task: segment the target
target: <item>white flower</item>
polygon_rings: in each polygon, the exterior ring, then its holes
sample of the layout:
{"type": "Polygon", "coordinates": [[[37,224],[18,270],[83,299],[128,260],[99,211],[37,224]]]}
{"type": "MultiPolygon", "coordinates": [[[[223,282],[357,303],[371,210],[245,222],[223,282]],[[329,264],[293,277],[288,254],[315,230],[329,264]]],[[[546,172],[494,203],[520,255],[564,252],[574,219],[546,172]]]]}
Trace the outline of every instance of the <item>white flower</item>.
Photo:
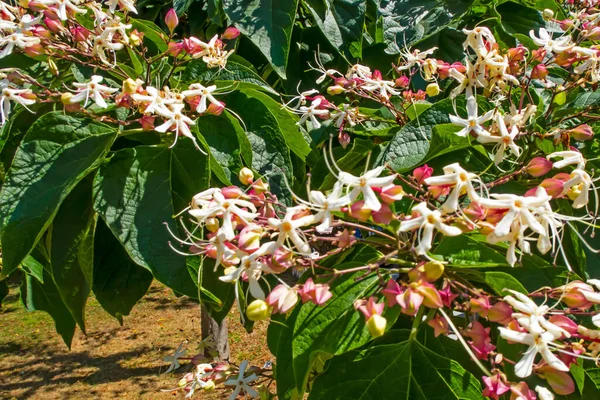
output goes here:
{"type": "Polygon", "coordinates": [[[313,223],[320,223],[316,228],[317,232],[322,233],[330,233],[332,229],[331,224],[333,217],[331,213],[336,211],[340,211],[342,207],[347,205],[351,202],[350,195],[341,196],[343,187],[342,183],[336,182],[332,191],[327,197],[321,191],[311,191],[309,194],[310,207],[311,206],[317,209],[317,213],[313,217],[313,223]]]}
{"type": "Polygon", "coordinates": [[[1,2],[0,3],[0,13],[4,15],[6,19],[12,21],[16,19],[15,13],[16,15],[19,11],[19,9],[10,5],[3,1],[1,2]]]}
{"type": "Polygon", "coordinates": [[[510,266],[514,266],[517,261],[516,250],[517,245],[521,249],[522,253],[531,254],[529,242],[526,241],[523,234],[524,228],[517,223],[513,223],[510,232],[503,236],[498,236],[493,232],[489,233],[486,238],[487,242],[491,244],[495,244],[501,242],[508,242],[508,247],[506,255],[506,259],[510,266]]]}
{"type": "Polygon", "coordinates": [[[298,113],[302,115],[300,119],[297,123],[297,125],[305,124],[309,118],[312,123],[314,128],[318,129],[321,125],[316,116],[327,116],[329,113],[329,111],[325,109],[318,109],[323,99],[319,97],[312,101],[311,105],[309,107],[303,106],[299,107],[298,113]]]}
{"type": "Polygon", "coordinates": [[[335,126],[339,128],[346,123],[351,127],[355,126],[358,121],[360,117],[358,107],[352,107],[348,104],[342,104],[337,111],[331,113],[331,116],[334,121],[335,126]]]}
{"type": "Polygon", "coordinates": [[[550,351],[549,344],[559,338],[548,331],[542,333],[536,332],[531,333],[525,332],[519,332],[501,327],[499,329],[501,337],[509,341],[528,345],[529,347],[519,362],[515,366],[515,374],[517,377],[524,378],[531,375],[536,355],[540,353],[545,362],[552,368],[556,370],[568,372],[569,368],[557,357],[550,351]]]}
{"type": "Polygon", "coordinates": [[[243,360],[239,367],[239,373],[237,378],[230,378],[226,381],[225,381],[224,385],[229,386],[235,386],[234,390],[230,396],[229,395],[229,400],[235,400],[242,390],[248,395],[253,398],[257,398],[259,394],[255,389],[248,385],[249,383],[254,381],[259,378],[254,373],[249,376],[243,377],[249,362],[247,360],[243,360]]]}
{"type": "Polygon", "coordinates": [[[425,255],[431,249],[434,231],[434,228],[447,236],[459,236],[462,232],[459,228],[447,225],[442,220],[442,215],[440,211],[436,210],[429,210],[426,203],[423,202],[412,208],[413,212],[417,212],[419,216],[401,222],[399,232],[405,232],[418,229],[418,238],[419,244],[415,248],[417,255],[425,255]]]}
{"type": "Polygon", "coordinates": [[[586,161],[582,154],[577,151],[568,150],[566,151],[561,151],[555,152],[545,157],[549,160],[556,158],[562,158],[562,160],[554,162],[553,168],[560,169],[570,165],[576,165],[576,169],[584,169],[585,167],[586,161]]]}
{"type": "Polygon", "coordinates": [[[102,95],[107,95],[118,91],[118,89],[109,87],[101,84],[103,77],[98,75],[93,75],[88,83],[73,83],[79,93],[71,97],[70,103],[77,103],[84,100],[84,107],[86,107],[90,98],[93,100],[96,105],[102,108],[107,108],[108,106],[102,95]]]}
{"type": "Polygon", "coordinates": [[[12,53],[15,46],[22,49],[35,45],[40,43],[40,38],[32,36],[25,35],[25,34],[16,32],[11,34],[4,37],[0,37],[0,48],[3,48],[0,52],[0,59],[12,53]]]}
{"type": "Polygon", "coordinates": [[[250,255],[242,256],[239,267],[238,267],[228,274],[220,277],[219,280],[226,282],[235,282],[239,280],[244,272],[245,272],[248,279],[250,294],[256,299],[264,300],[265,296],[264,292],[260,286],[259,282],[263,272],[273,273],[273,272],[268,266],[268,265],[258,260],[258,258],[274,252],[280,245],[276,242],[268,242],[263,244],[260,248],[250,255]]]}
{"type": "Polygon", "coordinates": [[[369,67],[360,64],[356,64],[349,68],[347,72],[346,77],[348,79],[352,79],[357,77],[363,79],[370,78],[371,76],[371,71],[369,67]]]}
{"type": "Polygon", "coordinates": [[[464,128],[455,134],[464,138],[473,131],[478,136],[484,135],[489,137],[490,133],[481,126],[485,122],[490,120],[493,118],[494,110],[490,110],[482,116],[478,116],[478,108],[475,96],[469,96],[467,99],[467,118],[465,119],[451,115],[449,117],[451,122],[456,125],[463,127],[464,128]]]}
{"type": "Polygon", "coordinates": [[[473,201],[477,201],[479,197],[472,184],[473,181],[481,183],[480,179],[476,174],[468,172],[457,163],[456,163],[443,167],[444,175],[426,178],[424,181],[427,185],[432,185],[436,186],[441,185],[454,185],[452,192],[447,196],[446,200],[442,206],[442,210],[447,213],[456,212],[459,208],[459,197],[466,191],[469,197],[473,201]]]}
{"type": "Polygon", "coordinates": [[[29,105],[35,104],[35,100],[26,98],[21,95],[31,95],[32,91],[29,89],[13,89],[9,88],[9,81],[5,79],[0,82],[0,126],[4,124],[8,117],[11,111],[11,102],[19,104],[26,108],[29,105]]]}
{"type": "Polygon", "coordinates": [[[213,193],[211,201],[204,207],[200,209],[192,209],[187,212],[197,218],[201,222],[210,217],[214,217],[221,214],[222,221],[222,225],[220,229],[224,233],[227,240],[233,240],[235,236],[232,219],[233,215],[237,216],[245,222],[250,223],[257,217],[256,208],[251,202],[239,198],[229,199],[225,198],[219,189],[213,193]],[[251,212],[242,209],[244,208],[251,210],[251,212]]]}
{"type": "Polygon", "coordinates": [[[464,48],[471,47],[475,52],[479,56],[483,58],[487,56],[488,50],[486,46],[486,42],[492,45],[496,43],[495,37],[492,33],[489,28],[485,27],[477,27],[472,30],[463,29],[463,33],[468,36],[463,45],[464,48]]]}
{"type": "Polygon", "coordinates": [[[68,19],[67,10],[75,13],[84,14],[88,11],[82,8],[79,8],[75,5],[80,4],[81,0],[73,0],[75,1],[67,0],[38,0],[39,3],[49,7],[56,6],[56,12],[59,18],[64,21],[68,19]]]}
{"type": "Polygon", "coordinates": [[[570,173],[570,179],[563,183],[563,194],[568,193],[571,188],[576,187],[579,191],[579,193],[573,202],[573,208],[577,209],[583,207],[587,205],[589,201],[589,194],[590,188],[594,187],[592,178],[590,176],[587,172],[581,169],[576,169],[570,173]]]}
{"type": "Polygon", "coordinates": [[[538,386],[535,387],[535,391],[537,392],[539,396],[539,400],[554,400],[555,396],[554,395],[551,391],[544,387],[538,385],[538,386]]]}
{"type": "Polygon", "coordinates": [[[168,105],[174,104],[174,99],[170,99],[162,96],[159,90],[151,86],[147,86],[145,90],[148,95],[144,95],[137,93],[132,94],[132,100],[139,102],[147,103],[146,107],[143,112],[144,114],[153,113],[159,114],[159,112],[168,112],[167,104],[168,105]]]}
{"type": "Polygon", "coordinates": [[[327,69],[329,70],[322,71],[321,70],[322,74],[316,81],[317,84],[321,84],[327,77],[331,76],[335,76],[335,74],[337,74],[341,76],[343,76],[341,73],[336,70],[332,69],[327,69]]]}
{"type": "Polygon", "coordinates": [[[473,88],[477,86],[481,87],[485,85],[477,76],[476,71],[472,63],[468,60],[465,61],[466,70],[464,74],[459,71],[455,68],[450,68],[448,72],[449,76],[455,79],[459,84],[459,85],[450,92],[449,98],[453,99],[464,91],[466,91],[467,98],[473,97],[473,88]]]}
{"type": "Polygon", "coordinates": [[[268,221],[271,226],[279,231],[278,236],[277,243],[279,246],[284,245],[287,239],[291,241],[299,253],[307,255],[311,253],[311,248],[306,239],[299,228],[309,225],[312,221],[312,216],[304,217],[293,219],[296,214],[306,209],[305,206],[299,206],[295,207],[290,207],[286,210],[286,214],[282,220],[275,218],[269,218],[268,221]]]}
{"type": "Polygon", "coordinates": [[[411,53],[407,50],[403,52],[400,52],[400,54],[405,60],[405,64],[397,68],[398,71],[409,69],[415,65],[419,65],[430,55],[434,53],[437,49],[437,47],[434,47],[427,50],[423,51],[416,49],[411,53]]]}
{"type": "Polygon", "coordinates": [[[591,83],[595,83],[600,81],[600,61],[599,52],[597,49],[589,48],[584,48],[577,46],[573,46],[572,50],[580,55],[586,57],[580,64],[576,66],[573,70],[576,74],[582,74],[589,70],[590,73],[591,83]]]}
{"type": "Polygon", "coordinates": [[[531,29],[529,34],[533,41],[537,46],[544,47],[545,50],[549,52],[561,53],[569,49],[573,46],[571,43],[570,36],[567,35],[554,41],[548,31],[544,28],[540,28],[539,33],[539,37],[536,37],[534,31],[531,29]]]}
{"type": "Polygon", "coordinates": [[[530,196],[526,197],[510,194],[491,194],[489,199],[479,199],[478,203],[482,206],[489,209],[508,209],[507,213],[496,226],[494,230],[496,236],[501,237],[508,234],[514,221],[516,221],[524,227],[528,227],[533,231],[541,235],[547,234],[544,227],[538,222],[534,215],[538,209],[548,203],[551,198],[543,189],[536,192],[536,196],[530,196]]]}
{"type": "Polygon", "coordinates": [[[381,79],[375,79],[377,80],[367,78],[365,80],[365,84],[361,87],[368,92],[379,92],[379,95],[385,99],[389,99],[391,95],[398,95],[401,93],[394,89],[395,83],[392,81],[388,81],[381,79]]]}
{"type": "Polygon", "coordinates": [[[362,193],[365,203],[365,207],[373,211],[380,211],[381,205],[375,193],[372,188],[382,188],[392,184],[396,177],[396,173],[389,176],[379,177],[386,168],[385,166],[381,166],[367,171],[358,177],[346,172],[340,171],[337,176],[338,181],[352,189],[349,195],[352,202],[362,193]]]}
{"type": "Polygon", "coordinates": [[[491,135],[482,135],[478,136],[477,140],[482,143],[497,143],[494,159],[495,165],[499,165],[504,159],[506,150],[509,149],[515,157],[519,157],[521,153],[521,148],[513,142],[520,132],[516,126],[512,126],[510,130],[508,130],[503,116],[498,113],[496,117],[496,122],[500,135],[501,136],[491,135]]]}
{"type": "Polygon", "coordinates": [[[165,133],[175,125],[175,140],[173,144],[174,146],[180,133],[181,134],[191,139],[198,150],[205,154],[206,154],[199,146],[197,143],[196,138],[191,131],[189,127],[191,125],[195,125],[195,122],[181,112],[185,106],[183,104],[171,104],[169,109],[160,109],[156,110],[158,114],[167,120],[161,125],[153,129],[158,132],[165,133]]]}
{"type": "Polygon", "coordinates": [[[196,111],[200,114],[204,113],[207,109],[207,99],[212,104],[219,107],[223,107],[223,103],[219,102],[213,95],[213,92],[217,89],[216,85],[213,85],[206,87],[198,83],[189,85],[189,90],[183,91],[182,95],[186,97],[191,97],[200,96],[200,98],[196,111]]]}
{"type": "Polygon", "coordinates": [[[185,342],[184,342],[180,344],[172,355],[166,356],[163,359],[164,362],[169,362],[170,366],[169,367],[165,373],[168,373],[180,367],[180,365],[178,359],[183,356],[187,353],[187,349],[183,349],[183,346],[185,342]]]}
{"type": "Polygon", "coordinates": [[[135,7],[135,1],[133,0],[109,0],[105,2],[108,5],[111,12],[114,13],[118,5],[119,6],[120,6],[122,10],[134,13],[138,14],[137,13],[137,11],[135,7]]]}
{"type": "Polygon", "coordinates": [[[564,335],[566,338],[570,337],[569,332],[554,324],[545,319],[545,315],[550,311],[550,307],[543,305],[539,306],[525,294],[512,290],[506,290],[512,294],[504,297],[504,300],[514,309],[521,312],[519,313],[513,313],[512,316],[523,326],[533,333],[540,333],[547,331],[558,338],[564,335]]]}
{"type": "Polygon", "coordinates": [[[301,106],[306,104],[306,101],[308,97],[318,93],[318,89],[310,89],[312,90],[305,91],[298,94],[298,96],[294,96],[291,100],[284,104],[284,108],[285,107],[292,110],[296,110],[301,106]],[[295,105],[290,107],[289,104],[294,103],[292,102],[296,101],[295,105]]]}

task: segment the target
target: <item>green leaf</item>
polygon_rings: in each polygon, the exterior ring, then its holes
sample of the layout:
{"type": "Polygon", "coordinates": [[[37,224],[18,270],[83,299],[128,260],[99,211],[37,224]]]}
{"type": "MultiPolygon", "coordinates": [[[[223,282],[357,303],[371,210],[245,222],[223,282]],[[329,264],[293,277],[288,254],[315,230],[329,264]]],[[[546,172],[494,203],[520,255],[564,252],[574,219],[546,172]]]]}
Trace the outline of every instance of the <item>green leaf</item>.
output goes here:
{"type": "Polygon", "coordinates": [[[316,378],[309,399],[377,399],[381,398],[390,399],[439,400],[456,399],[482,399],[481,386],[477,378],[467,371],[457,362],[439,355],[413,340],[409,340],[393,344],[374,345],[364,350],[356,350],[333,358],[327,367],[326,372],[316,378]]]}
{"type": "Polygon", "coordinates": [[[249,39],[253,42],[267,59],[277,74],[282,78],[286,78],[285,72],[287,64],[293,27],[295,20],[298,0],[282,0],[275,2],[268,0],[223,0],[223,10],[230,21],[249,39]]]}
{"type": "MultiPolygon", "coordinates": [[[[400,128],[381,154],[378,160],[377,164],[381,165],[387,162],[396,172],[405,171],[413,167],[418,164],[427,157],[432,158],[430,142],[435,127],[444,124],[450,124],[449,115],[454,115],[455,113],[451,99],[445,99],[435,104],[421,113],[418,117],[400,128]]],[[[442,144],[436,146],[440,151],[444,149],[443,142],[446,141],[456,142],[451,145],[460,148],[466,145],[459,140],[450,138],[451,133],[445,128],[445,130],[439,130],[437,136],[442,144]]],[[[456,103],[459,110],[464,108],[464,98],[457,98],[456,103]]]]}
{"type": "Polygon", "coordinates": [[[168,48],[167,42],[167,38],[164,32],[157,25],[152,22],[147,20],[137,19],[131,19],[132,28],[144,33],[144,41],[149,41],[155,45],[158,51],[165,52],[168,48]]]}
{"type": "Polygon", "coordinates": [[[92,205],[92,176],[88,176],[75,187],[63,202],[56,215],[50,231],[51,242],[50,249],[50,271],[59,293],[64,303],[81,329],[85,334],[85,307],[93,282],[93,261],[94,257],[93,248],[95,216],[92,205]]]}
{"type": "Polygon", "coordinates": [[[528,48],[534,48],[536,47],[529,35],[530,30],[534,30],[536,37],[540,28],[545,27],[545,23],[540,12],[535,9],[510,1],[499,5],[496,9],[501,18],[501,24],[505,31],[516,38],[528,48]]]}
{"type": "Polygon", "coordinates": [[[210,158],[211,170],[224,185],[231,185],[232,174],[236,174],[243,165],[242,160],[244,160],[248,165],[252,165],[252,149],[249,141],[238,120],[229,113],[225,112],[219,116],[206,115],[198,119],[196,123],[196,127],[210,151],[210,158]]]}
{"type": "Polygon", "coordinates": [[[169,246],[169,242],[177,243],[168,231],[178,234],[177,225],[173,216],[188,206],[193,195],[205,189],[208,184],[209,174],[208,159],[194,147],[190,140],[181,139],[174,148],[143,146],[121,150],[115,153],[111,160],[99,169],[95,182],[95,208],[127,251],[134,262],[152,271],[154,277],[177,292],[193,297],[197,297],[197,291],[194,283],[190,278],[184,257],[175,253],[169,246]]]}
{"type": "Polygon", "coordinates": [[[506,291],[503,289],[510,289],[519,292],[527,294],[528,292],[518,280],[511,275],[507,273],[498,271],[484,271],[484,280],[486,284],[492,288],[497,295],[502,296],[506,295],[506,291]]]}
{"type": "MultiPolygon", "coordinates": [[[[313,364],[318,357],[340,354],[360,346],[369,340],[370,336],[366,328],[363,315],[354,309],[353,304],[357,298],[366,298],[377,285],[378,278],[376,273],[364,278],[364,272],[358,272],[353,274],[346,274],[332,285],[331,289],[333,296],[328,302],[321,306],[310,303],[302,305],[294,322],[291,344],[292,348],[293,366],[298,393],[302,395],[307,382],[309,373],[313,364]],[[364,279],[356,281],[359,276],[364,279]]],[[[340,269],[365,265],[362,263],[352,262],[336,266],[340,269]]]]}
{"type": "Polygon", "coordinates": [[[186,12],[190,6],[195,0],[173,0],[173,7],[175,10],[178,16],[180,16],[186,12]]]}
{"type": "Polygon", "coordinates": [[[31,276],[26,274],[21,285],[21,299],[28,311],[33,311],[37,310],[47,312],[54,320],[57,333],[62,337],[64,342],[70,349],[76,326],[76,322],[73,318],[69,310],[63,302],[56,286],[50,274],[45,269],[44,274],[44,283],[41,283],[36,279],[31,276]]]}
{"type": "Polygon", "coordinates": [[[34,257],[28,255],[22,262],[22,266],[26,273],[34,277],[43,284],[43,274],[44,268],[42,264],[37,261],[34,257]]]}
{"type": "Polygon", "coordinates": [[[438,0],[375,0],[377,8],[377,16],[381,23],[384,42],[387,46],[385,50],[387,54],[397,54],[420,41],[425,40],[445,28],[455,19],[467,11],[471,1],[449,0],[442,1],[438,0]]]}
{"type": "Polygon", "coordinates": [[[9,275],[30,252],[51,222],[61,203],[75,185],[103,160],[116,136],[116,131],[110,127],[87,119],[77,118],[65,115],[61,111],[42,115],[29,129],[18,149],[0,194],[0,212],[1,240],[3,252],[3,269],[0,275],[0,279],[9,275]]]}
{"type": "Polygon", "coordinates": [[[280,125],[281,121],[269,106],[271,102],[263,103],[265,94],[252,90],[248,91],[244,90],[234,92],[228,97],[230,105],[241,118],[246,127],[246,134],[252,149],[252,168],[261,175],[265,175],[273,191],[281,200],[290,201],[291,197],[289,192],[285,187],[282,172],[286,174],[288,180],[292,179],[292,165],[289,148],[287,144],[285,135],[290,133],[282,130],[282,126],[289,126],[289,122],[280,125]]]}
{"type": "MultiPolygon", "coordinates": [[[[211,316],[214,319],[220,324],[227,316],[235,301],[235,284],[220,281],[219,277],[223,275],[223,268],[221,265],[215,272],[214,267],[214,260],[209,258],[204,258],[203,262],[198,266],[202,269],[198,275],[198,283],[202,291],[201,300],[211,316]],[[214,303],[215,298],[219,304],[214,303]],[[207,296],[212,296],[208,300],[207,296]]],[[[200,257],[193,257],[196,264],[200,257]]]]}
{"type": "Polygon", "coordinates": [[[277,392],[279,399],[299,399],[298,390],[296,386],[295,376],[293,366],[293,357],[291,344],[293,332],[293,324],[301,307],[296,307],[287,318],[280,314],[273,315],[267,331],[267,343],[270,351],[276,357],[276,361],[274,365],[274,373],[276,377],[277,392]]]}
{"type": "Polygon", "coordinates": [[[211,70],[203,60],[194,60],[188,63],[181,77],[181,82],[192,83],[214,81],[220,87],[232,85],[237,88],[252,88],[265,91],[275,95],[279,94],[275,90],[258,75],[255,70],[241,62],[242,58],[232,55],[228,60],[226,69],[212,68],[211,70]]]}
{"type": "Polygon", "coordinates": [[[363,28],[365,20],[366,6],[366,0],[309,0],[304,3],[310,10],[318,26],[327,40],[331,43],[332,47],[346,55],[358,58],[362,58],[362,48],[363,28]]]}
{"type": "Polygon", "coordinates": [[[133,262],[126,251],[103,221],[99,220],[96,225],[94,240],[93,294],[102,307],[105,310],[123,324],[123,317],[129,315],[134,305],[145,295],[153,280],[152,274],[146,269],[133,262]]]}

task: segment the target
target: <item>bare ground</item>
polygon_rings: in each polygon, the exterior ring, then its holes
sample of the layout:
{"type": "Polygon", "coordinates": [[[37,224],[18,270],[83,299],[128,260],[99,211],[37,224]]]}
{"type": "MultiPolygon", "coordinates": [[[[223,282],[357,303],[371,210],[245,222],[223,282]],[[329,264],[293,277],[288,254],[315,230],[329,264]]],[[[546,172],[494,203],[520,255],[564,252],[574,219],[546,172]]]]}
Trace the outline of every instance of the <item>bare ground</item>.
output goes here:
{"type": "MultiPolygon", "coordinates": [[[[183,392],[160,391],[176,387],[186,367],[182,366],[178,372],[164,375],[168,365],[161,360],[185,340],[189,340],[191,352],[200,339],[199,306],[185,298],[177,298],[166,287],[155,284],[120,326],[117,320],[105,313],[93,297],[88,303],[86,327],[87,335],[77,330],[70,352],[56,333],[51,319],[46,313],[25,311],[18,298],[18,289],[13,287],[0,312],[0,399],[178,399],[183,398],[183,392]]],[[[266,346],[266,324],[257,324],[253,333],[248,335],[239,322],[239,317],[234,308],[229,316],[230,328],[231,362],[238,362],[246,358],[256,365],[261,366],[272,357],[266,346]]],[[[210,395],[197,396],[203,399],[217,399],[226,397],[225,393],[218,391],[210,395]]]]}

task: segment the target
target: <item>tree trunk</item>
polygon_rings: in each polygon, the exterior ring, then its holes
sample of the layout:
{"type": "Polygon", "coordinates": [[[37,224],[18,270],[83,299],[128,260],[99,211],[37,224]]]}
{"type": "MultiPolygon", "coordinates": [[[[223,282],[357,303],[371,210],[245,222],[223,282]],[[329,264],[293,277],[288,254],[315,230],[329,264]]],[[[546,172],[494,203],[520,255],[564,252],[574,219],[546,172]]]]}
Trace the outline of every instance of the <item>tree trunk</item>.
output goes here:
{"type": "MultiPolygon", "coordinates": [[[[227,318],[223,319],[222,323],[218,324],[209,314],[205,307],[201,306],[201,334],[203,340],[211,335],[216,344],[216,349],[219,354],[219,359],[222,361],[228,359],[230,354],[228,338],[228,331],[227,318]]],[[[205,350],[205,356],[209,357],[209,356],[205,350]]]]}

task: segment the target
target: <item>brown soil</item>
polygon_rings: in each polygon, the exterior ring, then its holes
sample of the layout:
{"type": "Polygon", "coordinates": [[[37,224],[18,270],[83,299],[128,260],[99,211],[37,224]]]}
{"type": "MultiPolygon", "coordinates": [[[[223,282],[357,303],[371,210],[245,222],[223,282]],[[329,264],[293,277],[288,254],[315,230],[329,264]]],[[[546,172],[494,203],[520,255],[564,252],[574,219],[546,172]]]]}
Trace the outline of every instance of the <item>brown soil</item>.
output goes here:
{"type": "MultiPolygon", "coordinates": [[[[184,397],[183,392],[160,391],[177,387],[177,383],[187,369],[185,365],[173,373],[164,374],[168,366],[162,359],[171,353],[183,340],[188,340],[191,353],[199,341],[199,310],[198,305],[184,298],[177,298],[166,287],[156,284],[124,320],[124,326],[105,312],[93,298],[88,302],[86,326],[89,334],[77,332],[70,352],[56,333],[51,318],[43,312],[27,312],[19,302],[17,288],[12,288],[0,311],[0,399],[179,399],[184,397]]],[[[272,357],[266,346],[266,324],[256,324],[253,334],[247,334],[239,322],[239,317],[235,309],[229,314],[230,330],[231,361],[238,363],[244,359],[250,360],[252,364],[261,366],[272,357]]],[[[218,391],[210,395],[202,394],[196,397],[204,399],[226,398],[226,393],[218,391]]]]}

